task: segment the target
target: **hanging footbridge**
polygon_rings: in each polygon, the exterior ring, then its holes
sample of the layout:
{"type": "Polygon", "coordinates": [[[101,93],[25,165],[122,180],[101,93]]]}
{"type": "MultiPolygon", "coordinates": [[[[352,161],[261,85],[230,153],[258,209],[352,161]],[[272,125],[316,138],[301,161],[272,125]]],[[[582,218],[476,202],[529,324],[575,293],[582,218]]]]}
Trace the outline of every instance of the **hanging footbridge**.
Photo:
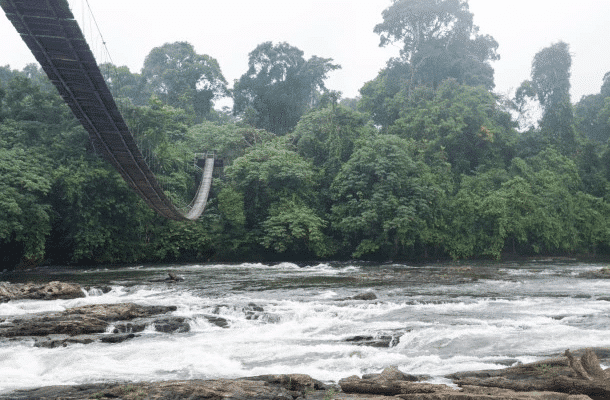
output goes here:
{"type": "Polygon", "coordinates": [[[214,162],[214,155],[206,155],[200,186],[190,207],[184,210],[176,207],[165,193],[148,165],[122,116],[99,68],[95,58],[66,0],[0,0],[1,7],[64,100],[88,133],[95,150],[111,163],[133,190],[153,209],[162,216],[175,220],[195,220],[203,213],[211,185],[214,162]]]}

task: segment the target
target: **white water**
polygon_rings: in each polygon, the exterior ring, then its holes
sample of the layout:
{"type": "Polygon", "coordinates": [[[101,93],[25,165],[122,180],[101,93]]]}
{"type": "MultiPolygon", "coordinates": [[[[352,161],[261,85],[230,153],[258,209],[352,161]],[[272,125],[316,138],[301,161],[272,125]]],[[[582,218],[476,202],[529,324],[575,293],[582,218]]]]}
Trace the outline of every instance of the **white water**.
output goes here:
{"type": "MultiPolygon", "coordinates": [[[[451,372],[501,368],[519,361],[529,362],[562,352],[565,348],[600,347],[609,346],[610,301],[598,298],[610,293],[610,281],[579,278],[578,273],[603,267],[596,265],[530,263],[526,265],[473,265],[492,274],[485,279],[457,284],[448,281],[434,282],[424,278],[446,267],[410,267],[406,265],[372,265],[324,264],[301,267],[289,262],[273,266],[262,264],[137,267],[62,271],[62,278],[88,284],[110,284],[113,290],[105,294],[93,288],[83,299],[47,301],[12,301],[0,305],[0,320],[41,312],[55,312],[87,304],[130,302],[146,305],[174,305],[179,308],[172,315],[188,317],[191,329],[188,333],[163,334],[148,328],[136,338],[119,344],[96,343],[49,349],[33,347],[33,341],[0,341],[0,392],[38,386],[122,380],[128,381],[236,377],[275,373],[304,373],[324,381],[336,381],[349,375],[377,372],[391,364],[408,373],[429,375],[435,380],[451,372]],[[344,340],[357,335],[374,336],[393,335],[400,338],[398,344],[390,348],[359,346],[344,340]],[[150,279],[163,277],[169,270],[185,278],[182,283],[148,283],[150,279]],[[339,300],[371,289],[379,298],[373,301],[339,300]],[[215,314],[230,322],[225,330],[209,322],[204,316],[215,314]],[[248,303],[263,307],[257,319],[246,319],[248,303]]],[[[45,270],[51,281],[56,270],[45,270]]]]}

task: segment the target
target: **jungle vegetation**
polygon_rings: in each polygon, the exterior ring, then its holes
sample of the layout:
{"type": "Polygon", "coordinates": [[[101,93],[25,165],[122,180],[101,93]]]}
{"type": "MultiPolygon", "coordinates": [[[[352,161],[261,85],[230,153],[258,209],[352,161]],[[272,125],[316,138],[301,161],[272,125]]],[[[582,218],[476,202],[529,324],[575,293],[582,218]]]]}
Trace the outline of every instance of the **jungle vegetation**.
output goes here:
{"type": "Polygon", "coordinates": [[[167,43],[150,51],[139,74],[111,63],[100,66],[131,129],[157,168],[159,178],[172,196],[189,198],[197,181],[191,165],[195,152],[214,149],[226,167],[216,175],[205,216],[195,222],[174,222],[157,217],[127,186],[109,164],[95,154],[84,131],[41,70],[33,64],[20,71],[0,66],[0,268],[26,267],[42,263],[65,264],[251,260],[362,259],[389,260],[488,258],[498,259],[506,255],[609,255],[610,246],[610,72],[606,74],[598,92],[574,102],[570,97],[571,56],[567,42],[552,43],[533,57],[531,75],[510,99],[494,93],[493,61],[499,58],[495,38],[480,33],[465,0],[394,0],[375,29],[382,45],[400,45],[400,57],[394,58],[350,100],[324,86],[328,73],[341,67],[331,59],[314,56],[306,60],[301,50],[286,43],[261,43],[249,55],[249,67],[231,90],[215,58],[199,53],[187,42],[167,43]],[[528,107],[539,107],[541,120],[522,124],[528,107]],[[233,98],[234,109],[216,110],[213,104],[226,97],[233,98]]]}

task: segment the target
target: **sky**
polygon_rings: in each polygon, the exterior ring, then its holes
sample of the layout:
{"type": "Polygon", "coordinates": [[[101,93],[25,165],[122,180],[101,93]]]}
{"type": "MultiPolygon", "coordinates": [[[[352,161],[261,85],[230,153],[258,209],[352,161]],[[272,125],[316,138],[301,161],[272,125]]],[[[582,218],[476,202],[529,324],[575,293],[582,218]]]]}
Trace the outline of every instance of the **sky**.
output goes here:
{"type": "MultiPolygon", "coordinates": [[[[170,1],[139,0],[68,0],[75,16],[81,25],[99,62],[111,61],[117,65],[127,65],[132,72],[140,72],[146,56],[152,48],[176,41],[190,41],[198,54],[207,54],[217,59],[230,87],[248,68],[248,54],[259,44],[267,41],[286,42],[304,51],[306,59],[314,55],[332,59],[343,68],[330,73],[326,85],[329,89],[342,91],[344,97],[355,97],[365,82],[373,79],[389,58],[399,55],[399,44],[380,49],[378,36],[373,31],[374,26],[382,21],[381,13],[393,2],[389,0],[177,0],[170,1]],[[99,26],[111,58],[104,55],[100,37],[95,32],[95,21],[99,26]],[[93,10],[94,21],[86,9],[93,10]]],[[[561,40],[569,44],[572,55],[572,101],[576,103],[583,95],[599,93],[604,73],[610,71],[610,0],[468,0],[480,33],[492,35],[498,42],[501,59],[491,64],[495,70],[496,93],[510,94],[530,75],[531,61],[538,51],[561,40]]],[[[3,13],[0,17],[0,65],[20,69],[35,60],[3,13]]]]}

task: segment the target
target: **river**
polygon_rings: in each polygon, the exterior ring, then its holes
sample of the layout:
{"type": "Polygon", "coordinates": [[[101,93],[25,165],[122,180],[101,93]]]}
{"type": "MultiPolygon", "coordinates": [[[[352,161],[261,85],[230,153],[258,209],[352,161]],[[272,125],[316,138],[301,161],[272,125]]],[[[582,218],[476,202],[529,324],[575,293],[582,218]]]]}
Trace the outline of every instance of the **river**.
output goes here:
{"type": "Polygon", "coordinates": [[[520,362],[530,362],[561,353],[567,348],[598,347],[610,346],[610,280],[585,278],[580,275],[606,265],[552,260],[500,263],[488,262],[422,265],[359,263],[264,264],[258,263],[75,268],[41,268],[16,274],[4,272],[0,279],[14,282],[62,280],[88,285],[107,285],[112,288],[107,294],[93,288],[81,299],[47,301],[25,300],[0,304],[0,320],[26,314],[56,311],[88,304],[132,302],[144,305],[176,305],[175,315],[189,318],[190,331],[185,333],[160,333],[148,328],[137,337],[119,344],[94,343],[49,349],[34,347],[32,341],[0,341],[0,392],[31,387],[111,381],[229,378],[275,373],[304,373],[323,381],[336,381],[349,375],[378,372],[388,365],[395,365],[404,372],[430,376],[429,381],[446,383],[445,374],[461,371],[502,368],[520,362]],[[356,337],[388,343],[390,347],[377,347],[355,343],[356,337]],[[149,282],[167,276],[169,271],[185,279],[175,283],[149,282]],[[376,300],[341,300],[355,295],[373,291],[376,300]],[[209,314],[224,318],[229,324],[224,328],[209,322],[209,314]]]}

